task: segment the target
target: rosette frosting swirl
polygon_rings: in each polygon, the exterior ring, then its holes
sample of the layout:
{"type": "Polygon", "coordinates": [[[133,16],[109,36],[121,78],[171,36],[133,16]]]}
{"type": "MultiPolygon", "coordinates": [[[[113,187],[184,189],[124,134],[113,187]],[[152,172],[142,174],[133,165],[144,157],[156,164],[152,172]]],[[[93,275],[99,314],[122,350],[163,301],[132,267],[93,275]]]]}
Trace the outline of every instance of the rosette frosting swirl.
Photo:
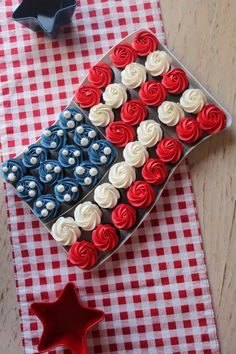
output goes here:
{"type": "Polygon", "coordinates": [[[68,254],[68,258],[71,263],[81,268],[82,269],[90,269],[94,266],[98,259],[98,254],[97,250],[94,245],[94,244],[85,240],[83,240],[78,242],[78,241],[73,244],[69,250],[68,254]]]}
{"type": "Polygon", "coordinates": [[[99,178],[99,173],[95,165],[88,161],[84,161],[78,166],[77,166],[74,172],[74,174],[78,182],[81,186],[95,186],[99,178]]]}
{"type": "Polygon", "coordinates": [[[127,102],[122,106],[120,115],[123,122],[127,123],[131,125],[137,125],[141,123],[148,115],[148,111],[144,103],[140,100],[131,100],[127,102]]]}
{"type": "Polygon", "coordinates": [[[129,125],[124,122],[120,121],[118,121],[111,123],[106,129],[106,138],[110,141],[115,145],[119,147],[123,147],[127,145],[127,143],[133,141],[135,136],[135,132],[133,128],[129,125]]]}
{"type": "Polygon", "coordinates": [[[156,186],[157,186],[164,183],[168,175],[168,170],[166,166],[163,162],[156,158],[151,158],[146,161],[146,162],[142,169],[142,175],[145,181],[156,186]]]}
{"type": "Polygon", "coordinates": [[[101,90],[96,87],[92,85],[82,85],[76,89],[75,98],[76,102],[78,102],[81,108],[89,108],[99,103],[100,102],[101,94],[102,94],[101,90]]]}
{"type": "Polygon", "coordinates": [[[59,151],[58,156],[58,160],[61,165],[65,168],[68,169],[72,169],[81,163],[83,159],[83,151],[80,147],[73,145],[66,145],[59,151]]]}
{"type": "Polygon", "coordinates": [[[74,142],[79,146],[83,148],[87,148],[98,139],[99,139],[99,135],[98,131],[95,127],[85,124],[83,124],[76,128],[76,129],[74,137],[74,142]]]}
{"type": "Polygon", "coordinates": [[[184,91],[180,99],[180,104],[184,111],[190,113],[197,113],[201,111],[205,104],[206,104],[207,100],[203,92],[199,89],[186,89],[188,90],[184,91]]]}
{"type": "Polygon", "coordinates": [[[28,168],[33,169],[37,169],[40,165],[41,162],[45,161],[48,157],[48,150],[40,145],[40,144],[35,143],[37,144],[33,144],[24,149],[24,151],[22,157],[23,164],[28,168]]]}
{"type": "Polygon", "coordinates": [[[197,119],[203,131],[207,132],[209,134],[214,134],[220,131],[225,128],[227,120],[225,114],[220,108],[213,104],[207,104],[198,114],[197,119]]]}
{"type": "Polygon", "coordinates": [[[109,224],[100,224],[92,233],[92,240],[97,249],[101,250],[102,251],[108,251],[114,249],[117,245],[119,241],[119,237],[118,236],[115,228],[109,224]]]}
{"type": "Polygon", "coordinates": [[[73,202],[76,202],[80,198],[81,192],[80,186],[78,182],[79,181],[72,178],[67,177],[63,179],[58,181],[54,188],[54,192],[57,200],[61,202],[62,203],[69,204],[73,202]]]}
{"type": "Polygon", "coordinates": [[[94,106],[91,108],[89,113],[89,117],[88,117],[92,124],[96,126],[105,127],[112,122],[113,122],[114,118],[114,114],[112,110],[112,107],[106,104],[100,103],[99,104],[94,106]]]}
{"type": "Polygon", "coordinates": [[[103,94],[103,98],[106,104],[109,105],[114,108],[118,108],[122,105],[127,101],[127,94],[125,86],[124,86],[121,84],[118,83],[114,83],[107,86],[103,94]]]}
{"type": "Polygon", "coordinates": [[[183,69],[179,68],[175,68],[164,74],[163,73],[162,83],[163,85],[169,93],[174,94],[179,94],[183,92],[188,86],[189,85],[189,81],[187,76],[183,69]]]}
{"type": "Polygon", "coordinates": [[[202,134],[202,130],[200,125],[196,119],[186,117],[182,119],[181,119],[176,127],[176,132],[179,139],[187,143],[193,143],[197,141],[201,136],[202,134]]]}
{"type": "Polygon", "coordinates": [[[151,119],[150,120],[146,120],[140,123],[139,127],[137,128],[137,132],[138,140],[139,140],[141,144],[145,145],[147,147],[151,147],[155,145],[156,145],[156,143],[162,139],[163,133],[160,124],[159,124],[155,121],[151,119]]]}
{"type": "Polygon", "coordinates": [[[130,65],[129,63],[121,73],[122,83],[129,88],[132,89],[139,87],[140,85],[146,81],[146,71],[145,67],[141,64],[137,63],[131,63],[130,65]]]}
{"type": "Polygon", "coordinates": [[[101,223],[101,221],[102,213],[100,209],[97,205],[90,202],[91,201],[87,201],[85,202],[80,204],[75,208],[74,213],[74,217],[77,224],[81,228],[86,231],[90,231],[96,228],[97,225],[101,223]]]}
{"type": "Polygon", "coordinates": [[[168,126],[174,126],[178,123],[180,119],[184,117],[184,113],[180,105],[174,102],[170,101],[164,101],[158,108],[158,117],[160,121],[168,126]]]}
{"type": "Polygon", "coordinates": [[[137,57],[137,53],[129,43],[122,43],[117,45],[116,45],[113,51],[110,55],[110,58],[114,66],[119,68],[123,68],[127,65],[135,61],[137,57]]]}
{"type": "Polygon", "coordinates": [[[143,102],[147,105],[154,106],[158,106],[166,99],[167,93],[165,87],[160,83],[156,81],[152,80],[151,80],[142,84],[141,89],[140,87],[139,95],[143,102]]]}
{"type": "Polygon", "coordinates": [[[109,183],[103,183],[95,188],[94,195],[94,199],[95,201],[101,208],[110,209],[114,208],[117,204],[119,197],[120,199],[120,194],[118,190],[112,185],[109,183]]]}
{"type": "Polygon", "coordinates": [[[110,67],[107,63],[98,63],[89,69],[88,80],[90,83],[98,88],[102,88],[105,87],[111,83],[112,77],[112,71],[110,67]]]}
{"type": "Polygon", "coordinates": [[[125,160],[130,166],[137,167],[141,167],[145,163],[149,156],[149,154],[145,146],[138,141],[134,141],[127,144],[123,151],[123,155],[125,160]]]}
{"type": "Polygon", "coordinates": [[[3,162],[1,170],[2,170],[2,175],[5,181],[15,184],[16,183],[26,174],[26,169],[22,162],[19,160],[15,158],[12,158],[3,162]]]}
{"type": "Polygon", "coordinates": [[[59,120],[59,124],[61,127],[62,128],[67,131],[73,132],[77,126],[78,126],[84,121],[84,117],[81,111],[77,109],[73,108],[66,108],[65,110],[60,113],[59,120]]]}
{"type": "Polygon", "coordinates": [[[77,225],[75,221],[72,217],[59,217],[53,225],[51,231],[51,233],[54,239],[62,245],[65,246],[70,246],[76,242],[80,237],[81,236],[81,232],[77,225]]]}
{"type": "Polygon", "coordinates": [[[33,208],[34,214],[41,220],[45,222],[47,222],[53,219],[57,215],[60,208],[60,204],[54,196],[50,194],[46,194],[48,195],[42,195],[35,200],[33,208]]]}
{"type": "Polygon", "coordinates": [[[39,170],[39,177],[40,181],[44,183],[44,184],[48,184],[52,185],[56,184],[59,180],[63,178],[63,171],[62,167],[58,161],[54,160],[45,160],[45,161],[41,163],[39,170]]]}
{"type": "Polygon", "coordinates": [[[147,57],[145,64],[145,66],[147,70],[151,75],[155,77],[163,74],[167,72],[169,72],[168,71],[170,67],[171,59],[165,51],[160,51],[156,50],[158,51],[151,52],[147,57]]]}
{"type": "Polygon", "coordinates": [[[113,145],[109,141],[101,139],[102,140],[98,140],[93,144],[89,147],[88,152],[89,159],[92,164],[99,166],[107,166],[111,164],[115,159],[117,156],[117,151],[113,145]]]}
{"type": "Polygon", "coordinates": [[[113,186],[117,188],[122,188],[126,189],[127,188],[135,181],[136,177],[136,172],[134,167],[130,166],[124,161],[114,164],[110,169],[108,179],[113,186]]]}
{"type": "Polygon", "coordinates": [[[46,148],[53,151],[58,151],[66,144],[67,140],[67,134],[65,130],[63,129],[58,125],[52,125],[51,127],[47,128],[41,137],[41,145],[46,148]]]}
{"type": "Polygon", "coordinates": [[[17,196],[27,202],[31,202],[37,198],[43,193],[43,189],[44,189],[42,184],[37,178],[33,176],[28,175],[23,177],[18,181],[18,182],[16,186],[16,192],[17,196]]]}
{"type": "Polygon", "coordinates": [[[134,226],[135,223],[137,218],[136,211],[133,207],[128,204],[127,204],[121,203],[123,204],[120,204],[113,210],[112,215],[112,221],[114,225],[117,229],[122,229],[127,230],[134,226]]]}
{"type": "Polygon", "coordinates": [[[127,198],[130,204],[135,207],[140,208],[147,208],[153,201],[155,197],[155,192],[151,185],[149,184],[145,181],[135,181],[129,188],[127,194],[127,198]]]}
{"type": "Polygon", "coordinates": [[[176,139],[172,138],[166,138],[162,140],[161,140],[157,146],[156,152],[159,157],[161,161],[171,163],[173,164],[178,162],[180,160],[182,153],[183,149],[183,145],[176,139]]]}
{"type": "Polygon", "coordinates": [[[146,56],[151,52],[155,51],[158,46],[159,42],[155,35],[148,31],[144,30],[142,31],[141,31],[135,35],[132,45],[133,47],[140,56],[146,56]]]}

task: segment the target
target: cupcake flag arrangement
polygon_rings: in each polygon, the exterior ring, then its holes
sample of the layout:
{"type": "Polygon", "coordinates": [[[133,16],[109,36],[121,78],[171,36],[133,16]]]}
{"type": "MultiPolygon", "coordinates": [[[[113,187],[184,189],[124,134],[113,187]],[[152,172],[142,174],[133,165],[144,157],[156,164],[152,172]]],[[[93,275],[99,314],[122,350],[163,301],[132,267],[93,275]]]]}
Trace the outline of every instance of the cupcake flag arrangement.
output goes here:
{"type": "Polygon", "coordinates": [[[88,74],[76,91],[72,100],[60,115],[55,124],[45,130],[39,140],[25,149],[21,155],[4,162],[1,168],[4,179],[15,187],[17,196],[26,202],[56,240],[65,248],[70,262],[84,270],[91,270],[101,264],[129,238],[146,216],[161,194],[168,180],[180,162],[202,141],[231,125],[231,117],[155,36],[151,31],[141,29],[127,37],[114,47],[95,65],[91,67],[88,74]]]}

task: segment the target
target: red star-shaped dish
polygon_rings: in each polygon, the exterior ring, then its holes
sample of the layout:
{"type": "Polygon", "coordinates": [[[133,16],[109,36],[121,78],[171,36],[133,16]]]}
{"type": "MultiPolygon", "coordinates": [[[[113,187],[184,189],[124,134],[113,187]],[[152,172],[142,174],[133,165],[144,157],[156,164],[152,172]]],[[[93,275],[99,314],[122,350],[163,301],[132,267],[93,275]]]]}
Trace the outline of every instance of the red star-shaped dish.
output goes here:
{"type": "Polygon", "coordinates": [[[58,298],[55,302],[41,303],[43,302],[36,302],[31,305],[32,310],[42,322],[43,326],[43,331],[38,348],[38,352],[46,352],[58,346],[63,346],[68,349],[69,349],[75,354],[87,354],[86,334],[89,330],[104,318],[104,312],[94,308],[90,308],[83,305],[80,302],[75,285],[72,283],[68,283],[58,298]]]}

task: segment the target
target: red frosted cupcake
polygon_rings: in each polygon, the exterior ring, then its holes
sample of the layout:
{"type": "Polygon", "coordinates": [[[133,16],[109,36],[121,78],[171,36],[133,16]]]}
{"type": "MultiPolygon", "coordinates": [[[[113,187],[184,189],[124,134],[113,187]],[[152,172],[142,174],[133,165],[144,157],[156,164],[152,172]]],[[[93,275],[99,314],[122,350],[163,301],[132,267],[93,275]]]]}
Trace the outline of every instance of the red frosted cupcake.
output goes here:
{"type": "Polygon", "coordinates": [[[151,185],[149,184],[145,181],[135,181],[129,188],[127,194],[127,198],[130,204],[135,207],[140,208],[147,208],[153,201],[155,197],[155,192],[151,185]]]}
{"type": "Polygon", "coordinates": [[[112,71],[109,65],[105,63],[100,63],[95,65],[89,69],[88,80],[90,83],[98,88],[103,88],[110,84],[112,80],[112,71]]]}
{"type": "Polygon", "coordinates": [[[179,139],[187,143],[193,143],[197,141],[201,136],[202,134],[202,130],[200,125],[199,122],[192,118],[184,117],[186,118],[181,119],[176,127],[176,132],[179,139]]]}
{"type": "Polygon", "coordinates": [[[168,170],[166,166],[163,162],[156,158],[151,158],[146,161],[146,162],[142,169],[142,175],[146,182],[153,184],[156,186],[164,183],[168,175],[168,170]]]}
{"type": "Polygon", "coordinates": [[[183,92],[188,86],[189,85],[189,81],[187,76],[185,72],[180,68],[175,68],[163,74],[162,83],[163,85],[169,93],[174,94],[179,94],[183,92]]]}
{"type": "Polygon", "coordinates": [[[71,263],[83,269],[89,269],[93,267],[97,261],[98,259],[98,253],[93,243],[83,240],[84,241],[76,242],[74,243],[69,250],[68,254],[68,258],[71,263]]]}
{"type": "Polygon", "coordinates": [[[129,229],[135,224],[136,220],[136,210],[131,206],[127,204],[121,203],[123,204],[120,204],[113,210],[112,215],[112,221],[115,227],[119,229],[123,229],[127,230],[129,229]]]}
{"type": "Polygon", "coordinates": [[[131,125],[139,125],[148,115],[148,111],[145,105],[142,101],[138,100],[131,100],[127,102],[122,106],[120,115],[123,122],[127,123],[131,125]]]}
{"type": "Polygon", "coordinates": [[[203,131],[207,132],[209,134],[214,134],[224,129],[226,126],[227,119],[225,114],[220,108],[213,104],[208,104],[203,107],[203,108],[198,114],[197,119],[203,131]]]}
{"type": "Polygon", "coordinates": [[[158,46],[159,42],[155,35],[148,31],[144,30],[142,31],[141,31],[135,35],[132,45],[133,47],[140,56],[146,56],[150,53],[156,50],[158,46]]]}
{"type": "Polygon", "coordinates": [[[106,134],[107,140],[111,141],[113,144],[119,147],[123,147],[127,145],[129,142],[133,141],[135,136],[135,132],[133,128],[129,125],[121,121],[115,121],[117,122],[112,122],[106,129],[106,134]]]}
{"type": "Polygon", "coordinates": [[[88,108],[93,106],[99,103],[100,102],[101,94],[101,90],[92,85],[83,85],[79,87],[78,87],[75,94],[75,101],[79,103],[81,108],[88,108]]]}
{"type": "Polygon", "coordinates": [[[111,250],[116,247],[119,241],[119,238],[117,234],[116,229],[109,224],[105,224],[105,225],[100,224],[92,233],[92,240],[97,249],[104,251],[108,251],[111,250]]]}
{"type": "Polygon", "coordinates": [[[139,93],[139,95],[143,102],[147,105],[153,106],[157,106],[161,105],[162,102],[165,101],[167,94],[165,87],[160,83],[153,80],[151,80],[142,84],[139,93]]]}
{"type": "Polygon", "coordinates": [[[119,68],[123,68],[127,65],[135,61],[137,57],[137,54],[133,47],[128,43],[123,43],[116,45],[113,51],[110,55],[110,58],[114,66],[119,68]]]}
{"type": "Polygon", "coordinates": [[[161,140],[157,146],[156,152],[161,161],[174,164],[175,163],[176,163],[180,160],[182,153],[183,149],[183,145],[176,139],[172,138],[166,138],[162,140],[161,140]]]}

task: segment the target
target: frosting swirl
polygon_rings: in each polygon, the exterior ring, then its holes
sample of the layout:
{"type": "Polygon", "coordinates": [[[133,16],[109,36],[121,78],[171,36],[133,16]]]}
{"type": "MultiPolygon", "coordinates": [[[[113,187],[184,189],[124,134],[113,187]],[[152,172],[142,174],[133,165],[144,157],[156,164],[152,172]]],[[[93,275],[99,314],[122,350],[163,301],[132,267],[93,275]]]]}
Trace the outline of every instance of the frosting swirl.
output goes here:
{"type": "Polygon", "coordinates": [[[159,124],[155,121],[151,119],[150,120],[146,120],[140,123],[139,127],[137,129],[137,134],[139,142],[149,148],[150,147],[154,146],[156,143],[162,139],[163,133],[160,124],[159,124]]]}
{"type": "Polygon", "coordinates": [[[75,265],[76,265],[82,269],[90,269],[94,266],[98,259],[98,253],[93,243],[89,242],[85,240],[82,240],[82,241],[74,243],[69,250],[68,254],[68,258],[71,263],[75,265]]]}
{"type": "Polygon", "coordinates": [[[96,184],[99,178],[99,173],[97,169],[93,164],[88,161],[84,161],[78,166],[77,166],[74,172],[74,174],[78,182],[81,186],[85,186],[85,187],[97,185],[96,184]]]}
{"type": "Polygon", "coordinates": [[[141,64],[137,63],[131,63],[130,65],[129,63],[121,73],[122,83],[129,88],[132,89],[139,87],[140,85],[146,81],[146,71],[145,67],[141,64]]]}
{"type": "Polygon", "coordinates": [[[197,119],[202,129],[203,130],[209,134],[214,134],[220,131],[225,128],[227,120],[225,115],[223,111],[220,108],[213,104],[207,104],[198,114],[197,119]]]}
{"type": "Polygon", "coordinates": [[[1,169],[2,171],[2,175],[5,181],[15,184],[16,183],[24,176],[26,172],[26,168],[25,167],[21,161],[15,158],[12,158],[8,160],[3,162],[1,169]]]}
{"type": "Polygon", "coordinates": [[[139,95],[143,102],[147,105],[154,106],[158,106],[166,99],[167,93],[165,87],[160,83],[156,81],[152,80],[151,80],[142,84],[141,89],[140,87],[139,95]]]}
{"type": "Polygon", "coordinates": [[[111,83],[112,77],[112,71],[109,65],[105,63],[98,63],[89,69],[88,80],[90,83],[98,88],[102,88],[105,87],[111,83]]]}
{"type": "Polygon", "coordinates": [[[158,108],[158,117],[160,121],[168,126],[174,126],[178,123],[180,119],[184,117],[184,113],[182,109],[179,104],[176,103],[171,101],[164,101],[158,108]]]}
{"type": "Polygon", "coordinates": [[[76,128],[76,130],[74,136],[74,141],[79,147],[83,148],[87,148],[98,139],[99,139],[99,134],[97,129],[93,126],[85,124],[83,124],[76,128]]]}
{"type": "Polygon", "coordinates": [[[117,151],[113,145],[109,141],[101,139],[102,140],[98,140],[93,144],[89,147],[88,152],[89,159],[92,164],[99,166],[107,166],[111,164],[115,159],[117,156],[117,151]]]}
{"type": "Polygon", "coordinates": [[[161,161],[166,162],[173,163],[173,164],[178,162],[179,161],[182,154],[183,148],[182,144],[176,139],[172,138],[166,138],[162,140],[161,140],[157,146],[156,152],[159,157],[161,161]]]}
{"type": "Polygon", "coordinates": [[[168,71],[170,67],[171,59],[165,51],[158,51],[158,50],[148,54],[145,64],[145,66],[147,70],[151,75],[155,77],[163,74],[167,72],[169,72],[168,71]]]}
{"type": "Polygon", "coordinates": [[[105,88],[105,90],[103,94],[103,98],[106,104],[109,105],[114,108],[118,108],[122,105],[127,101],[127,95],[126,88],[121,84],[118,83],[114,83],[109,85],[105,88]]]}
{"type": "Polygon", "coordinates": [[[97,105],[93,106],[90,110],[88,119],[92,122],[93,125],[102,127],[106,127],[109,123],[113,122],[114,118],[114,114],[111,107],[109,105],[101,103],[100,103],[97,105]]]}
{"type": "Polygon", "coordinates": [[[183,69],[179,68],[174,68],[168,72],[163,74],[162,83],[163,85],[169,93],[174,94],[179,94],[183,92],[188,86],[189,85],[189,81],[187,76],[183,69]]]}
{"type": "Polygon", "coordinates": [[[61,202],[62,203],[69,204],[76,201],[80,198],[81,191],[79,186],[78,181],[72,178],[67,177],[57,182],[54,188],[54,192],[57,200],[61,202]]]}
{"type": "Polygon", "coordinates": [[[123,121],[123,122],[127,123],[131,125],[137,125],[141,123],[148,115],[148,111],[145,105],[142,101],[138,100],[131,100],[127,102],[122,106],[120,116],[123,121]]]}
{"type": "Polygon", "coordinates": [[[63,178],[63,171],[62,167],[57,160],[45,160],[45,161],[41,163],[39,170],[39,180],[45,184],[53,185],[63,178]]]}
{"type": "Polygon", "coordinates": [[[41,145],[46,148],[53,151],[58,151],[66,144],[67,140],[67,134],[65,130],[63,129],[58,125],[52,125],[51,127],[47,128],[41,137],[41,145]]]}
{"type": "Polygon", "coordinates": [[[135,181],[129,188],[127,194],[127,198],[130,204],[135,207],[142,208],[147,208],[153,201],[155,197],[155,192],[151,185],[149,184],[145,181],[135,181]]]}
{"type": "Polygon", "coordinates": [[[58,160],[61,165],[65,168],[70,169],[72,169],[82,162],[83,158],[83,151],[80,147],[73,145],[66,145],[61,149],[59,151],[58,156],[58,160]]]}
{"type": "Polygon", "coordinates": [[[114,225],[117,229],[123,229],[127,230],[134,226],[134,225],[136,222],[136,210],[131,206],[127,204],[121,203],[123,204],[119,204],[112,212],[112,221],[114,225]]]}
{"type": "Polygon", "coordinates": [[[60,208],[60,204],[54,196],[50,194],[46,194],[48,195],[42,195],[35,200],[33,208],[34,213],[38,218],[44,222],[46,222],[52,220],[57,215],[60,208]]]}
{"type": "Polygon", "coordinates": [[[124,161],[114,164],[110,169],[108,179],[113,186],[117,188],[122,188],[126,189],[127,188],[135,181],[136,177],[136,173],[135,168],[130,166],[124,161]]]}
{"type": "Polygon", "coordinates": [[[122,43],[115,46],[113,51],[110,55],[110,59],[115,67],[122,68],[131,63],[135,61],[137,57],[137,53],[136,52],[130,44],[125,42],[126,43],[122,43]]]}
{"type": "Polygon", "coordinates": [[[182,119],[181,119],[176,127],[176,132],[179,139],[187,143],[193,143],[197,141],[201,136],[202,134],[202,130],[200,125],[198,121],[192,118],[188,118],[186,117],[182,119]]]}
{"type": "Polygon", "coordinates": [[[99,103],[100,102],[101,94],[102,94],[101,90],[96,87],[92,85],[81,85],[81,86],[77,88],[75,95],[75,99],[77,103],[79,103],[81,108],[88,108],[93,106],[99,103]]]}
{"type": "Polygon", "coordinates": [[[146,30],[143,30],[136,34],[133,40],[132,46],[140,56],[146,56],[151,52],[155,51],[158,46],[159,42],[155,35],[150,32],[146,30]]]}
{"type": "Polygon", "coordinates": [[[59,217],[53,225],[51,231],[51,233],[54,239],[62,245],[65,246],[70,246],[76,242],[80,237],[81,236],[81,232],[77,225],[75,221],[72,217],[59,217]]]}
{"type": "Polygon", "coordinates": [[[146,162],[142,169],[142,175],[145,181],[156,186],[157,186],[164,183],[166,179],[168,174],[168,170],[166,166],[163,162],[156,158],[151,158],[146,161],[146,162]]]}
{"type": "Polygon", "coordinates": [[[116,247],[119,242],[119,238],[117,234],[116,229],[109,224],[103,224],[105,225],[100,224],[92,233],[92,240],[97,249],[101,250],[102,251],[107,251],[111,250],[115,247],[116,247]]]}
{"type": "Polygon", "coordinates": [[[21,178],[18,182],[16,186],[16,192],[17,196],[27,202],[30,202],[34,200],[40,196],[43,192],[43,186],[37,178],[33,176],[28,175],[21,178]]]}
{"type": "Polygon", "coordinates": [[[25,149],[22,156],[22,161],[24,165],[28,168],[33,169],[37,169],[40,165],[41,162],[45,161],[48,157],[48,150],[40,145],[40,144],[35,143],[37,144],[33,144],[25,148],[25,149]]]}
{"type": "Polygon", "coordinates": [[[113,186],[109,183],[103,183],[95,188],[94,195],[94,199],[95,201],[101,208],[110,209],[114,208],[117,204],[119,197],[120,199],[120,194],[118,190],[113,186]]]}
{"type": "Polygon", "coordinates": [[[127,143],[133,141],[135,136],[135,132],[133,128],[129,125],[124,122],[120,121],[118,121],[111,123],[106,129],[106,138],[110,141],[115,145],[119,147],[123,147],[127,145],[127,143]]]}
{"type": "Polygon", "coordinates": [[[136,167],[141,167],[145,163],[149,156],[149,154],[145,146],[143,145],[138,141],[134,141],[127,144],[123,151],[123,155],[125,160],[129,165],[138,168],[136,167]]]}
{"type": "Polygon", "coordinates": [[[83,122],[84,118],[84,117],[81,111],[77,109],[73,108],[66,108],[65,110],[60,113],[59,119],[59,123],[60,127],[67,131],[73,132],[77,126],[78,126],[83,122]]]}
{"type": "Polygon", "coordinates": [[[81,228],[86,231],[90,231],[96,228],[97,225],[101,223],[102,212],[98,206],[88,201],[85,202],[80,204],[75,208],[74,213],[74,217],[77,224],[81,228]]]}
{"type": "Polygon", "coordinates": [[[180,104],[184,111],[190,113],[196,113],[200,112],[205,104],[206,104],[207,100],[203,92],[199,89],[186,89],[188,90],[184,91],[180,99],[180,104]]]}

